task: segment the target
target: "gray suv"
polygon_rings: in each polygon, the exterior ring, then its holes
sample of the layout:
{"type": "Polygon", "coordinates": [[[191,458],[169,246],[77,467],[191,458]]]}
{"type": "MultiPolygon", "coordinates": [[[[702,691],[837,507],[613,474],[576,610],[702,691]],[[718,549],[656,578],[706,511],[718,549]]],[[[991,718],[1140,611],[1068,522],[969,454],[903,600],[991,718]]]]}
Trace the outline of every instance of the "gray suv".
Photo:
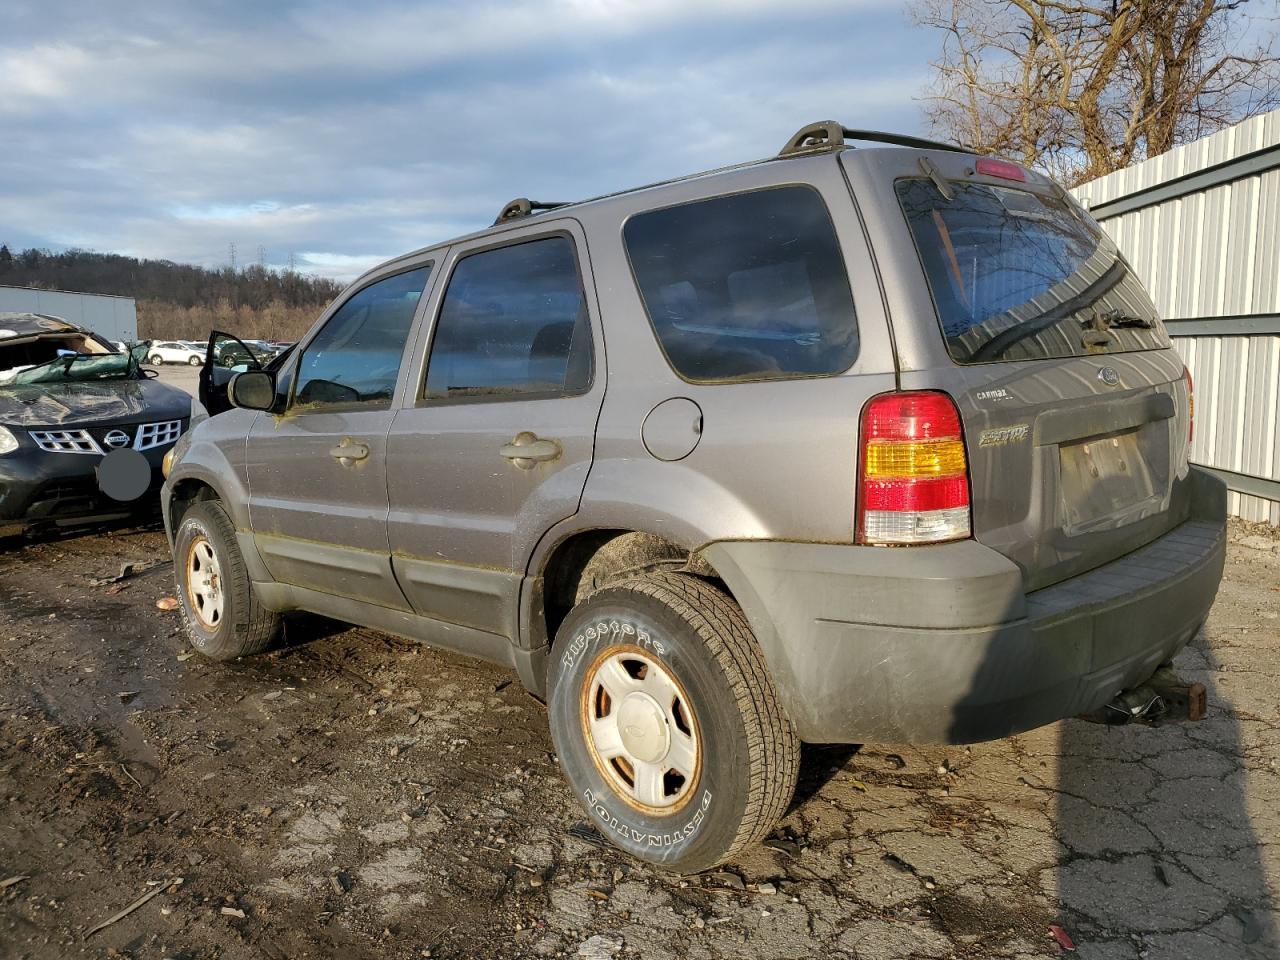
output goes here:
{"type": "Polygon", "coordinates": [[[1225,488],[1189,462],[1191,383],[1145,290],[1096,221],[1055,183],[1025,168],[944,144],[820,123],[801,130],[776,157],[568,205],[512,201],[490,228],[389,261],[353,283],[291,352],[260,371],[205,370],[209,417],[187,432],[169,458],[163,501],[187,632],[195,649],[222,660],[267,649],[285,611],[308,610],[510,666],[548,706],[550,728],[567,781],[598,829],[631,855],[680,872],[709,869],[769,834],[792,800],[801,743],[982,741],[1098,710],[1124,719],[1176,698],[1166,665],[1203,624],[1220,582],[1225,542],[1225,488]]]}

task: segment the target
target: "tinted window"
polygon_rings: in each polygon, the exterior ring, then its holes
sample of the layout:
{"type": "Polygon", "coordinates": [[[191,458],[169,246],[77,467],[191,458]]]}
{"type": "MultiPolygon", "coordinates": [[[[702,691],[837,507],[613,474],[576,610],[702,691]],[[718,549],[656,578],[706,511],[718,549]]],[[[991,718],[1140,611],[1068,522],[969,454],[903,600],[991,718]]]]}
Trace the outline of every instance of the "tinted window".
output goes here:
{"type": "Polygon", "coordinates": [[[961,363],[1057,357],[1164,348],[1170,343],[1157,317],[1153,303],[1109,238],[1093,220],[1064,199],[1009,187],[971,183],[952,183],[953,199],[945,199],[930,180],[901,180],[896,188],[921,258],[951,356],[961,363]]]}
{"type": "Polygon", "coordinates": [[[846,370],[857,356],[858,340],[852,293],[830,217],[818,193],[806,187],[786,187],[708,200],[636,215],[626,223],[624,238],[644,303],[663,350],[678,373],[693,381],[718,381],[831,375],[846,370]]]}
{"type": "Polygon", "coordinates": [[[588,390],[592,374],[592,345],[584,298],[573,246],[567,237],[553,237],[474,254],[459,261],[453,272],[436,325],[427,372],[426,396],[432,398],[574,394],[588,390]]]}
{"type": "Polygon", "coordinates": [[[307,347],[298,364],[295,402],[299,404],[357,404],[378,407],[389,406],[414,314],[430,273],[430,265],[393,276],[364,287],[345,302],[329,319],[307,347]]]}

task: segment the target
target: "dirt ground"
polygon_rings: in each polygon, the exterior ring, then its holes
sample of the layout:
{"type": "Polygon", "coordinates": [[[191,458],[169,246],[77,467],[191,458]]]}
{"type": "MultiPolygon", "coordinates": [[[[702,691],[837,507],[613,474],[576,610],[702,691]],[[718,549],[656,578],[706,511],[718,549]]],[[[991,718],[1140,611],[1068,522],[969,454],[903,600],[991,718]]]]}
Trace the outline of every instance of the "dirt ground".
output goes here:
{"type": "Polygon", "coordinates": [[[1180,671],[1210,687],[1210,718],[1184,726],[1108,728],[1072,720],[1009,740],[965,748],[924,748],[882,744],[807,752],[799,794],[777,837],[720,873],[684,880],[650,870],[599,844],[558,773],[543,710],[506,671],[311,617],[291,621],[284,649],[233,665],[211,664],[183,649],[177,614],[156,610],[173,585],[167,563],[113,586],[90,585],[126,563],[168,556],[156,528],[115,530],[0,549],[0,958],[607,957],[682,958],[973,958],[1058,956],[1057,925],[1087,959],[1280,957],[1276,904],[1280,868],[1280,538],[1234,524],[1226,579],[1207,629],[1179,658],[1180,671]],[[98,933],[90,930],[151,891],[152,899],[98,933]]]}

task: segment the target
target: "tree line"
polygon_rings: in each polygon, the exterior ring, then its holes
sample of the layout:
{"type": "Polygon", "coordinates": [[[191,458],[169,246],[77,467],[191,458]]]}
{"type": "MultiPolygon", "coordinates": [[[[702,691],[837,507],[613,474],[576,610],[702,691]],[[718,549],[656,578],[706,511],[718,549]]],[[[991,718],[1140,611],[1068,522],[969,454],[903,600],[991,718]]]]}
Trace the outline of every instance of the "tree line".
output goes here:
{"type": "Polygon", "coordinates": [[[195,339],[206,337],[212,327],[248,338],[297,339],[343,287],[330,279],[267,269],[255,263],[237,270],[228,266],[215,270],[193,265],[75,249],[56,252],[33,248],[14,252],[0,243],[0,286],[30,287],[131,297],[136,299],[140,338],[195,339]]]}
{"type": "Polygon", "coordinates": [[[1280,106],[1280,58],[1276,53],[1274,5],[1232,0],[912,0],[915,22],[940,32],[941,48],[924,101],[933,131],[984,153],[1000,155],[1039,167],[1071,185],[1086,182],[1280,106]]]}

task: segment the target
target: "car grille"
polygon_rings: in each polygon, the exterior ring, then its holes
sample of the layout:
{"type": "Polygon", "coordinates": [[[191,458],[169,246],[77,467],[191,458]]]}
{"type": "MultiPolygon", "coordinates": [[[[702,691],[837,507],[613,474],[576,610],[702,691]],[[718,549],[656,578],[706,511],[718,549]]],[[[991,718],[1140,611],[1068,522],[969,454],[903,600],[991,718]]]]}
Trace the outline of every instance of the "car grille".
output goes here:
{"type": "Polygon", "coordinates": [[[135,450],[142,451],[173,443],[177,440],[181,433],[182,420],[142,424],[139,428],[133,445],[135,450]]]}
{"type": "Polygon", "coordinates": [[[40,449],[52,453],[89,454],[102,455],[104,452],[95,439],[85,430],[50,430],[46,431],[30,431],[30,436],[40,449]]]}
{"type": "MultiPolygon", "coordinates": [[[[69,430],[32,430],[29,434],[40,449],[52,453],[103,455],[115,446],[93,436],[87,429],[69,430]]],[[[182,433],[182,420],[139,424],[130,441],[118,445],[122,447],[130,446],[137,451],[145,451],[174,443],[182,433]]],[[[136,429],[131,426],[110,429],[104,437],[116,432],[127,437],[136,429]]]]}
{"type": "Polygon", "coordinates": [[[52,481],[41,487],[33,501],[67,501],[92,499],[99,493],[96,478],[91,477],[65,478],[52,481]]]}

